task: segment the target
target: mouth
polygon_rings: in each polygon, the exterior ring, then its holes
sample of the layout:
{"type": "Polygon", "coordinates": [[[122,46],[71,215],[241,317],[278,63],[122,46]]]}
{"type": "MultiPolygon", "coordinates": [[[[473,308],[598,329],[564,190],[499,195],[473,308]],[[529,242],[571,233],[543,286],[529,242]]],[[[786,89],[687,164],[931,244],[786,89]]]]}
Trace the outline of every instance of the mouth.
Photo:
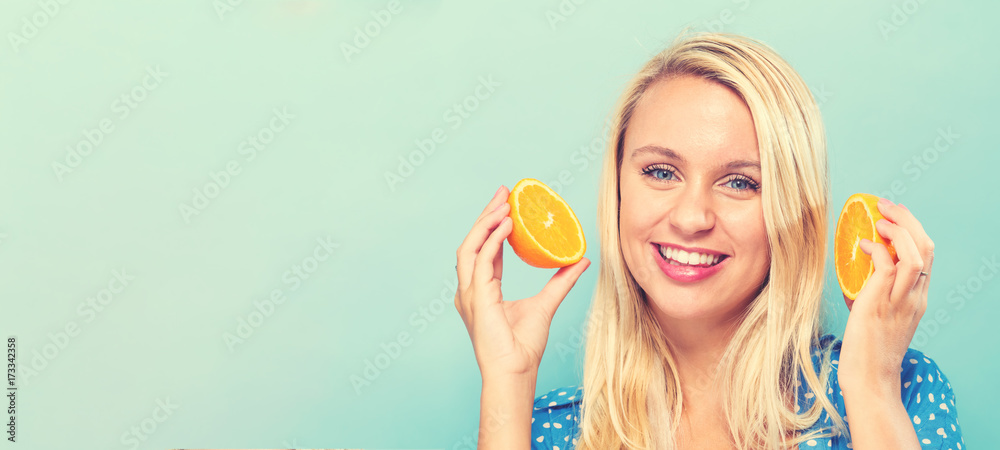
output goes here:
{"type": "Polygon", "coordinates": [[[706,279],[721,271],[727,264],[729,255],[697,249],[702,252],[694,252],[653,243],[651,246],[650,251],[656,254],[656,263],[665,275],[674,281],[685,284],[698,282],[706,279]]]}
{"type": "Polygon", "coordinates": [[[706,268],[716,266],[729,257],[728,255],[712,252],[691,252],[681,249],[653,243],[659,256],[668,264],[678,266],[685,266],[706,268]]]}

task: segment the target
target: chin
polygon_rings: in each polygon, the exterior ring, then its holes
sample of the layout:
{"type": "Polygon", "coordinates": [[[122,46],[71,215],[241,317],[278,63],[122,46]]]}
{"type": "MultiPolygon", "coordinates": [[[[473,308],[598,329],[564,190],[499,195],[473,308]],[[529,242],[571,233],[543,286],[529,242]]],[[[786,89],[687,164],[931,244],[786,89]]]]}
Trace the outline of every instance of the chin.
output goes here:
{"type": "Polygon", "coordinates": [[[647,295],[647,300],[652,308],[659,314],[675,319],[686,320],[696,320],[709,318],[717,315],[721,312],[720,305],[709,304],[710,300],[702,296],[677,294],[676,292],[668,295],[647,295]]]}
{"type": "Polygon", "coordinates": [[[670,286],[664,286],[659,289],[660,294],[646,295],[647,300],[655,313],[664,317],[677,320],[709,320],[737,316],[749,303],[753,301],[756,295],[751,295],[743,301],[735,302],[720,303],[719,299],[731,299],[738,295],[732,292],[722,294],[718,293],[684,292],[670,286]]]}

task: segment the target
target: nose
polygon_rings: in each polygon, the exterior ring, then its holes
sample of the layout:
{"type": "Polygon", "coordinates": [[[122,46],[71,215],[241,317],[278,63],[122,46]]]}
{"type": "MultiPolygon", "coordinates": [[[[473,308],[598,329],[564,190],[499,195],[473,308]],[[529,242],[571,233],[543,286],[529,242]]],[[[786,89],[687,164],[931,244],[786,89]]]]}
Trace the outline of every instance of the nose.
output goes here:
{"type": "Polygon", "coordinates": [[[699,233],[709,230],[714,227],[716,217],[711,193],[697,187],[692,183],[684,187],[675,199],[675,203],[670,210],[669,219],[674,228],[678,230],[679,234],[686,236],[695,236],[699,233]]]}

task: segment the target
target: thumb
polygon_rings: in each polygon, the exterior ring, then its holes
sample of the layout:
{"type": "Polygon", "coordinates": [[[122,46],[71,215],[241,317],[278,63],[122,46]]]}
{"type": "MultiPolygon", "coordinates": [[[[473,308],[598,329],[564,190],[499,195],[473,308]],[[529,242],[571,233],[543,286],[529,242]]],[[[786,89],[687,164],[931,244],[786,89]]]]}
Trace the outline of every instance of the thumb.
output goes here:
{"type": "Polygon", "coordinates": [[[584,271],[590,266],[590,259],[584,258],[576,263],[559,269],[550,279],[539,294],[540,305],[550,319],[554,316],[556,310],[584,271]]]}

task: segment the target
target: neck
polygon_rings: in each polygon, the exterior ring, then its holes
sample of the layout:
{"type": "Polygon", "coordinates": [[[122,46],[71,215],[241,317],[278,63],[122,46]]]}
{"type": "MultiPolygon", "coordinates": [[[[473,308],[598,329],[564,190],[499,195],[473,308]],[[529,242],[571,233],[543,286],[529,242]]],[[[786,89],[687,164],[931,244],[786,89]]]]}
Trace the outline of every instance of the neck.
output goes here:
{"type": "Polygon", "coordinates": [[[671,347],[680,377],[682,391],[687,395],[695,396],[710,394],[713,390],[717,367],[739,323],[739,316],[700,320],[682,319],[667,316],[658,312],[657,318],[665,339],[671,347]]]}

